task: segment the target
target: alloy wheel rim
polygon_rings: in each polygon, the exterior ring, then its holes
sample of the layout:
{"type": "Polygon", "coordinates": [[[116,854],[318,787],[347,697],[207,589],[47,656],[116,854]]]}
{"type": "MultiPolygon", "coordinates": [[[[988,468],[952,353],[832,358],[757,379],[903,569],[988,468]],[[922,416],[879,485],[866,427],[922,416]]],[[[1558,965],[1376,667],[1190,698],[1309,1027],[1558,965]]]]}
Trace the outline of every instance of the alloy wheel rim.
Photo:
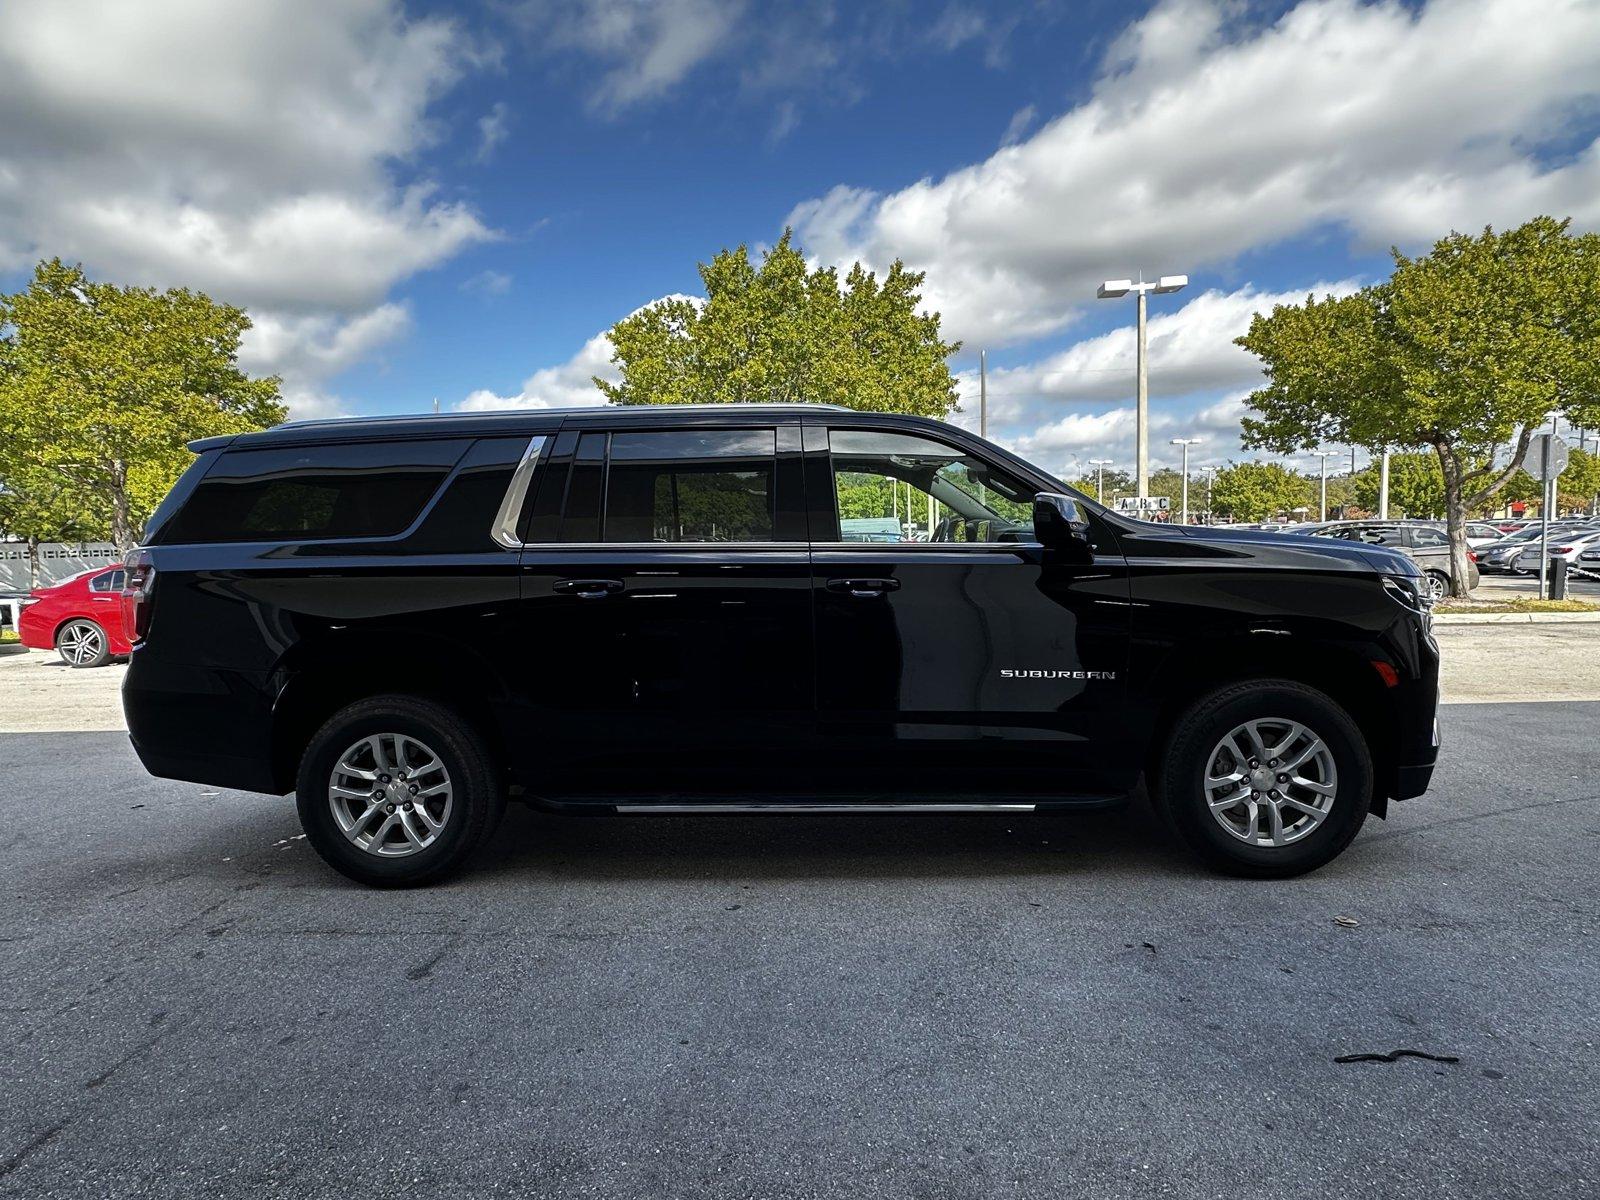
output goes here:
{"type": "Polygon", "coordinates": [[[1288,718],[1259,718],[1240,724],[1217,743],[1204,767],[1203,789],[1211,817],[1233,838],[1257,847],[1280,848],[1294,843],[1311,834],[1325,822],[1337,797],[1337,771],[1332,753],[1324,740],[1306,725],[1288,718]]]}
{"type": "Polygon", "coordinates": [[[1447,586],[1444,580],[1438,576],[1429,574],[1426,578],[1426,585],[1429,598],[1434,602],[1441,601],[1446,596],[1447,586]]]}
{"type": "Polygon", "coordinates": [[[419,853],[432,845],[448,825],[453,811],[453,784],[440,756],[418,738],[387,731],[365,737],[348,747],[340,756],[329,777],[328,800],[333,819],[346,839],[363,852],[385,858],[397,858],[419,853]]]}
{"type": "Polygon", "coordinates": [[[102,637],[99,630],[86,624],[74,623],[67,626],[61,633],[58,645],[65,657],[75,665],[82,665],[92,661],[101,653],[102,637]]]}

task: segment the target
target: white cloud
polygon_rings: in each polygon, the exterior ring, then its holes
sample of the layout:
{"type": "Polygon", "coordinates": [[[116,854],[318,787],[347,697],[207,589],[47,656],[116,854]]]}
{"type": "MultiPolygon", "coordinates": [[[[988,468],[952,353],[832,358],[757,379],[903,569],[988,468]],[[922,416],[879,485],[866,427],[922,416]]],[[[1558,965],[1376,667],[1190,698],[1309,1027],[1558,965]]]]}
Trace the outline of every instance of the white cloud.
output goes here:
{"type": "MultiPolygon", "coordinates": [[[[613,383],[621,379],[620,371],[611,361],[613,348],[607,329],[588,339],[580,350],[565,362],[537,370],[525,380],[519,392],[505,397],[487,389],[476,389],[454,407],[463,411],[483,411],[499,409],[573,407],[604,404],[605,398],[592,381],[595,376],[613,383]]],[[[695,304],[702,304],[704,298],[673,293],[650,302],[634,312],[665,300],[685,300],[695,304]]]]}
{"type": "Polygon", "coordinates": [[[592,106],[613,113],[669,92],[698,65],[722,49],[733,30],[743,6],[739,0],[529,0],[516,11],[529,36],[550,47],[579,50],[610,65],[589,94],[592,106]]]}
{"type": "Polygon", "coordinates": [[[512,408],[553,408],[603,404],[604,397],[591,380],[595,375],[612,381],[620,377],[610,361],[612,346],[607,333],[600,333],[589,339],[572,358],[561,364],[536,371],[525,381],[517,395],[501,396],[487,389],[476,390],[455,406],[461,411],[483,411],[512,408]]]}
{"type": "Polygon", "coordinates": [[[1030,104],[1014,112],[1001,138],[1002,147],[1017,144],[1033,126],[1037,118],[1036,105],[1030,104]]]}
{"type": "Polygon", "coordinates": [[[510,290],[513,280],[510,274],[492,269],[486,269],[465,280],[460,286],[461,291],[475,293],[485,296],[503,295],[510,290]]]}
{"type": "Polygon", "coordinates": [[[367,359],[413,329],[410,312],[403,304],[387,303],[349,318],[327,313],[291,315],[263,312],[253,315],[253,326],[243,337],[239,355],[241,367],[258,374],[280,373],[283,377],[283,395],[293,418],[334,415],[344,411],[344,402],[326,392],[321,382],[367,359]]]}
{"type": "Polygon", "coordinates": [[[1600,225],[1600,142],[1549,163],[1536,148],[1569,132],[1573,113],[1600,100],[1600,6],[1586,0],[1549,0],[1532,13],[1526,0],[1433,0],[1419,11],[1398,1],[1306,0],[1271,25],[1236,29],[1224,20],[1239,9],[1223,0],[1165,0],[1116,42],[1090,97],[1019,144],[1003,148],[982,163],[884,195],[844,185],[796,207],[789,217],[808,252],[830,263],[860,259],[880,269],[896,256],[929,273],[926,301],[968,345],[1021,341],[1062,329],[1105,277],[1202,269],[1328,224],[1345,228],[1363,249],[1427,242],[1449,229],[1515,223],[1541,212],[1574,216],[1585,228],[1600,225]]]}
{"type": "MultiPolygon", "coordinates": [[[[1152,406],[1151,455],[1156,464],[1177,456],[1166,443],[1170,436],[1201,436],[1205,445],[1190,452],[1193,464],[1222,461],[1240,454],[1239,429],[1244,397],[1261,381],[1259,360],[1232,343],[1247,330],[1253,315],[1281,305],[1302,303],[1307,295],[1347,295],[1359,286],[1355,280],[1338,280],[1278,293],[1247,286],[1232,292],[1208,289],[1168,312],[1153,311],[1148,324],[1149,381],[1152,406]],[[1227,399],[1196,409],[1190,397],[1225,394],[1227,399]]],[[[1072,473],[1091,457],[1110,457],[1126,468],[1132,462],[1134,434],[1135,336],[1129,299],[1129,324],[1021,366],[991,369],[987,375],[990,437],[1045,465],[1072,473]],[[1108,410],[1100,405],[1123,402],[1108,410]]],[[[977,370],[966,370],[956,377],[962,408],[955,420],[971,430],[979,424],[979,382],[977,370]]]]}
{"type": "MultiPolygon", "coordinates": [[[[998,439],[1024,458],[1069,479],[1091,473],[1089,459],[1110,457],[1114,469],[1132,472],[1136,424],[1134,408],[1130,405],[1094,413],[1072,412],[1044,422],[1023,435],[1010,440],[998,439]]],[[[1201,445],[1190,448],[1190,470],[1255,455],[1244,451],[1240,442],[1240,420],[1245,413],[1244,393],[1238,393],[1193,412],[1181,414],[1152,408],[1149,439],[1152,469],[1179,464],[1179,451],[1168,443],[1171,437],[1200,437],[1201,445]]]]}
{"type": "Polygon", "coordinates": [[[428,108],[471,65],[476,51],[448,20],[406,18],[398,0],[264,0],[224,5],[195,0],[11,0],[0,12],[0,269],[21,269],[43,255],[82,261],[93,274],[120,282],[193,287],[250,309],[257,326],[246,343],[256,369],[281,371],[303,406],[314,406],[316,382],[392,336],[405,311],[388,300],[394,285],[492,234],[466,205],[441,199],[427,183],[398,184],[393,174],[438,137],[428,108]]]}
{"type": "MultiPolygon", "coordinates": [[[[1205,290],[1171,312],[1152,311],[1146,330],[1151,397],[1158,398],[1251,387],[1260,376],[1259,361],[1233,342],[1248,330],[1252,316],[1283,304],[1299,304],[1309,295],[1347,295],[1358,289],[1357,281],[1320,282],[1291,292],[1271,293],[1248,287],[1232,292],[1205,290]]],[[[1004,417],[1036,399],[1092,401],[1130,396],[1135,384],[1136,350],[1131,299],[1125,302],[1129,324],[1104,334],[1075,343],[1064,350],[1024,366],[989,371],[990,417],[1004,417]]],[[[966,371],[959,377],[964,397],[977,397],[976,371],[966,371]]]]}
{"type": "Polygon", "coordinates": [[[503,101],[497,101],[486,114],[478,119],[477,124],[479,141],[473,160],[480,164],[484,164],[490,161],[498,147],[509,137],[509,106],[503,101]]]}

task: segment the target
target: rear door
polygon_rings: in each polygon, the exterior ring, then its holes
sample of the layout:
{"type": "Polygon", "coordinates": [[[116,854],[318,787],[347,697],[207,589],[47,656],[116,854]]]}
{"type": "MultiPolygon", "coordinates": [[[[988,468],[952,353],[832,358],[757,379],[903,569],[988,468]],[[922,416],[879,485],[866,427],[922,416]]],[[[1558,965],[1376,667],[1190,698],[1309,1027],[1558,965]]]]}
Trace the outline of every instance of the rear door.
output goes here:
{"type": "Polygon", "coordinates": [[[835,786],[852,791],[892,790],[898,795],[1046,790],[1056,795],[1110,793],[1127,787],[1138,767],[1123,718],[1130,613],[1126,564],[1109,529],[1096,526],[1094,557],[1076,561],[1040,545],[1032,535],[1031,500],[1039,487],[969,444],[892,427],[814,419],[806,429],[806,480],[813,532],[811,583],[816,613],[817,706],[824,772],[835,786]]]}
{"type": "Polygon", "coordinates": [[[797,422],[603,425],[590,420],[562,430],[544,473],[521,562],[523,629],[539,664],[529,731],[560,775],[555,790],[655,795],[665,791],[743,791],[781,782],[812,733],[810,581],[800,477],[800,430],[797,422]]]}

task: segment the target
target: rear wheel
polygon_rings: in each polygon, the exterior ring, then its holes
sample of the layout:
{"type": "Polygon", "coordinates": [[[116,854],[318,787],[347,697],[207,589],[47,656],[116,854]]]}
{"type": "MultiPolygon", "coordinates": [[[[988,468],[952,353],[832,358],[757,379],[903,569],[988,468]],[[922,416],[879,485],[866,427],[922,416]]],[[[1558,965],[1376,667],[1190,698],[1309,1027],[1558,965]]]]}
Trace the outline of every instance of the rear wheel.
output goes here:
{"type": "Polygon", "coordinates": [[[56,639],[56,648],[62,660],[70,667],[83,668],[101,666],[111,658],[106,634],[103,628],[95,622],[85,617],[70,621],[59,630],[56,639]]]}
{"type": "Polygon", "coordinates": [[[1322,692],[1291,681],[1261,680],[1232,685],[1199,700],[1175,723],[1163,763],[1154,773],[1152,797],[1184,843],[1209,865],[1226,873],[1257,878],[1289,877],[1314,870],[1340,854],[1356,836],[1371,806],[1373,765],[1364,738],[1347,713],[1322,692]]]}
{"type": "Polygon", "coordinates": [[[1449,577],[1441,572],[1430,570],[1425,572],[1423,581],[1427,597],[1431,603],[1437,603],[1442,601],[1449,595],[1450,589],[1449,577]]]}
{"type": "Polygon", "coordinates": [[[383,696],[357,702],[333,715],[314,736],[303,758],[297,781],[297,801],[302,825],[313,848],[330,865],[348,877],[372,886],[408,886],[438,881],[459,868],[498,822],[505,803],[490,754],[476,730],[453,711],[432,702],[404,696],[383,696]]]}

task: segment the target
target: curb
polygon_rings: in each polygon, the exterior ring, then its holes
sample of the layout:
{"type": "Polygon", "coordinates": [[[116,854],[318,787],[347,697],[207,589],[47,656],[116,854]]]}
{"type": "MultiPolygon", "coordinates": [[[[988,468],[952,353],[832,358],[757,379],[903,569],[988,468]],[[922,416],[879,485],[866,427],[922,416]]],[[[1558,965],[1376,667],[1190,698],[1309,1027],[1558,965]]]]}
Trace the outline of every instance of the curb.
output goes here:
{"type": "Polygon", "coordinates": [[[1600,612],[1547,613],[1447,613],[1432,615],[1432,625],[1481,625],[1511,623],[1541,624],[1600,623],[1600,612]]]}

